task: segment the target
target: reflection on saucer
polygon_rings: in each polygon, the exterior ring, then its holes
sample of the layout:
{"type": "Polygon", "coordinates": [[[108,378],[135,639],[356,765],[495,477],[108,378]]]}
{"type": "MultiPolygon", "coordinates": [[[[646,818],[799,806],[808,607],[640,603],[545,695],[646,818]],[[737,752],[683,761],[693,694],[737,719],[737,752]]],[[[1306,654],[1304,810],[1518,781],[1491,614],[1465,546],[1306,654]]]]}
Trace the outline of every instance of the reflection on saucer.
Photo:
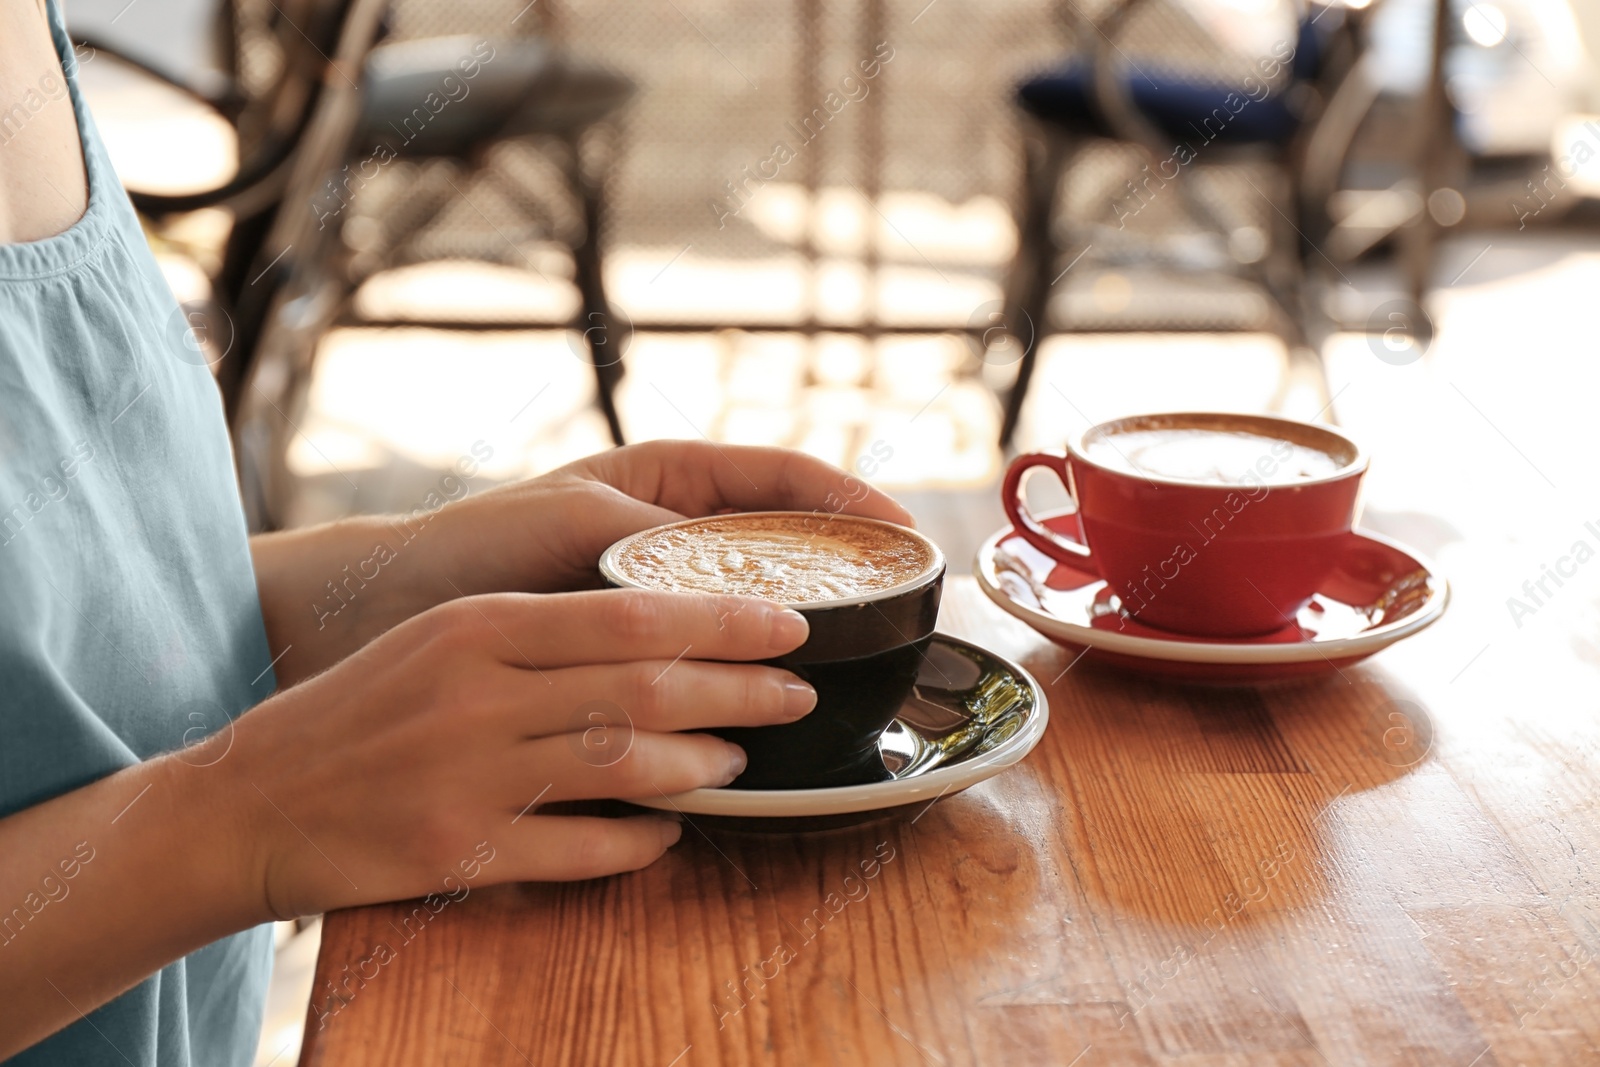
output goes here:
{"type": "Polygon", "coordinates": [[[789,831],[818,828],[837,822],[858,821],[863,814],[884,814],[903,807],[913,811],[990,778],[1025,757],[1042,736],[1050,713],[1044,692],[1035,679],[1021,667],[977,645],[942,634],[934,634],[912,692],[880,740],[880,752],[893,777],[891,781],[826,789],[778,790],[698,789],[668,797],[642,798],[632,802],[646,807],[737,820],[741,829],[789,831]]]}

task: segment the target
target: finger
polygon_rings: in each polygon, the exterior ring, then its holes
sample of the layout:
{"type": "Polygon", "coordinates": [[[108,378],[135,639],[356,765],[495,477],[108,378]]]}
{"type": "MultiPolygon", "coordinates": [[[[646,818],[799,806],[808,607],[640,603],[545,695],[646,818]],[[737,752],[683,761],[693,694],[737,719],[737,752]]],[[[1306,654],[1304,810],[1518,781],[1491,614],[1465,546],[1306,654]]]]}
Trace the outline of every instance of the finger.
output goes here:
{"type": "Polygon", "coordinates": [[[654,861],[681,838],[681,824],[670,818],[655,816],[635,816],[623,818],[530,815],[522,821],[528,832],[512,853],[514,870],[509,879],[520,881],[575,881],[641,869],[654,861]]]}
{"type": "Polygon", "coordinates": [[[501,689],[494,702],[527,738],[588,731],[596,727],[622,727],[666,733],[726,726],[756,726],[793,722],[811,711],[818,697],[811,686],[789,671],[759,665],[696,661],[685,658],[677,661],[653,660],[613,665],[587,665],[552,671],[543,680],[525,671],[496,671],[501,689]]]}
{"type": "Polygon", "coordinates": [[[707,441],[662,441],[610,450],[581,462],[592,472],[627,495],[690,517],[710,515],[725,509],[814,511],[826,514],[848,513],[913,526],[915,520],[905,508],[854,474],[800,452],[787,449],[713,444],[707,441]]]}
{"type": "Polygon", "coordinates": [[[801,614],[769,602],[747,597],[626,589],[553,594],[497,594],[460,598],[433,610],[433,628],[436,638],[487,652],[505,663],[543,672],[563,666],[651,659],[674,660],[685,658],[739,661],[771,658],[799,647],[810,631],[801,614]]]}
{"type": "Polygon", "coordinates": [[[501,792],[508,810],[518,810],[531,789],[542,797],[541,804],[563,800],[614,799],[666,796],[694,789],[725,787],[744,770],[746,762],[742,748],[707,734],[665,734],[632,729],[621,726],[535,739],[512,749],[506,762],[501,792]]]}

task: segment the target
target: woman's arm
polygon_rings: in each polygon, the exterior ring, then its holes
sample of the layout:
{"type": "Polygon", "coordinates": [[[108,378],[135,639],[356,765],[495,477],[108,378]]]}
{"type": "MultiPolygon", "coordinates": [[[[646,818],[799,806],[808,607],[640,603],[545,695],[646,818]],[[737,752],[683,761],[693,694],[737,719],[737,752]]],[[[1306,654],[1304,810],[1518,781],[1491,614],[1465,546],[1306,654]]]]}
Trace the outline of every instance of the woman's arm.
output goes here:
{"type": "MultiPolygon", "coordinates": [[[[237,796],[236,777],[215,767],[197,767],[169,757],[148,761],[0,820],[0,1004],[0,1061],[15,1054],[103,1004],[172,961],[226,935],[271,918],[247,852],[258,836],[237,796]]],[[[106,1063],[120,1058],[107,1048],[106,1063]]]]}
{"type": "Polygon", "coordinates": [[[803,617],[758,600],[626,590],[535,596],[509,594],[458,599],[398,625],[337,666],[276,695],[196,747],[134,766],[0,821],[0,1060],[70,1024],[168,963],[220,937],[264,921],[460,889],[440,882],[452,870],[478,884],[591,878],[645,866],[678,839],[677,823],[654,815],[617,819],[543,815],[534,803],[636,797],[727,785],[745,766],[741,749],[696,729],[791,722],[808,712],[816,695],[791,673],[751,663],[794,649],[808,633],[803,617]],[[613,712],[604,725],[592,718],[595,705],[613,712]],[[706,660],[681,657],[684,641],[706,660]]]}

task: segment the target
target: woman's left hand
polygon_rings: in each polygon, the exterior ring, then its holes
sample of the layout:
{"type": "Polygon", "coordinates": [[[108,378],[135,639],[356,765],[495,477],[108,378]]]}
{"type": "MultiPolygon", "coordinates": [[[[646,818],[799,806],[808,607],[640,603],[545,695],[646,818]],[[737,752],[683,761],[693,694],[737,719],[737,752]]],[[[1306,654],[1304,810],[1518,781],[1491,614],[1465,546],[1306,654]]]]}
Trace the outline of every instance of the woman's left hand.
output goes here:
{"type": "Polygon", "coordinates": [[[914,520],[904,508],[853,474],[793,450],[715,444],[708,441],[659,440],[615,449],[580,460],[540,477],[467,496],[407,523],[397,519],[363,519],[255,538],[253,548],[263,608],[281,685],[288,685],[328,667],[410,617],[456,597],[501,592],[546,593],[599,586],[597,559],[609,545],[630,533],[677,520],[729,511],[788,510],[857,515],[911,525],[914,520]]]}
{"type": "Polygon", "coordinates": [[[455,505],[448,542],[440,545],[439,567],[463,593],[564,591],[597,585],[596,561],[608,546],[628,534],[665,523],[727,511],[798,510],[828,515],[846,513],[911,525],[914,520],[904,508],[851,473],[793,450],[714,444],[708,441],[661,440],[624,447],[595,455],[529,481],[501,487],[455,505]]]}

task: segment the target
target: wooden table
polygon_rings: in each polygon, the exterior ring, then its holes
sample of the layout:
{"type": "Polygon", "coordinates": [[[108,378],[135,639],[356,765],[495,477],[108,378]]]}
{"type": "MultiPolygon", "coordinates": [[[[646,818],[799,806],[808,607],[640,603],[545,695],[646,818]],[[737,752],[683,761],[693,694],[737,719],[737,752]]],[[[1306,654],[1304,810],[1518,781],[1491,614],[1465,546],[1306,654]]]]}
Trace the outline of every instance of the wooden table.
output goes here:
{"type": "Polygon", "coordinates": [[[416,904],[360,908],[327,917],[303,1065],[589,1064],[688,1067],[716,1064],[1107,1064],[1260,1065],[1600,1063],[1600,911],[1594,871],[1600,625],[1553,626],[1542,644],[1512,644],[1501,600],[1516,584],[1455,573],[1457,605],[1435,629],[1327,680],[1276,689],[1209,690],[1168,686],[1082,664],[992,607],[968,577],[950,582],[942,627],[1022,661],[1048,688],[1053,720],[1041,745],[1013,770],[908,819],[809,837],[706,836],[692,827],[667,858],[646,871],[594,883],[475,888],[405,943],[398,930],[416,904]],[[330,985],[356,990],[345,1005],[328,1001],[330,985]],[[380,943],[398,947],[382,966],[370,962],[380,943]]]}

